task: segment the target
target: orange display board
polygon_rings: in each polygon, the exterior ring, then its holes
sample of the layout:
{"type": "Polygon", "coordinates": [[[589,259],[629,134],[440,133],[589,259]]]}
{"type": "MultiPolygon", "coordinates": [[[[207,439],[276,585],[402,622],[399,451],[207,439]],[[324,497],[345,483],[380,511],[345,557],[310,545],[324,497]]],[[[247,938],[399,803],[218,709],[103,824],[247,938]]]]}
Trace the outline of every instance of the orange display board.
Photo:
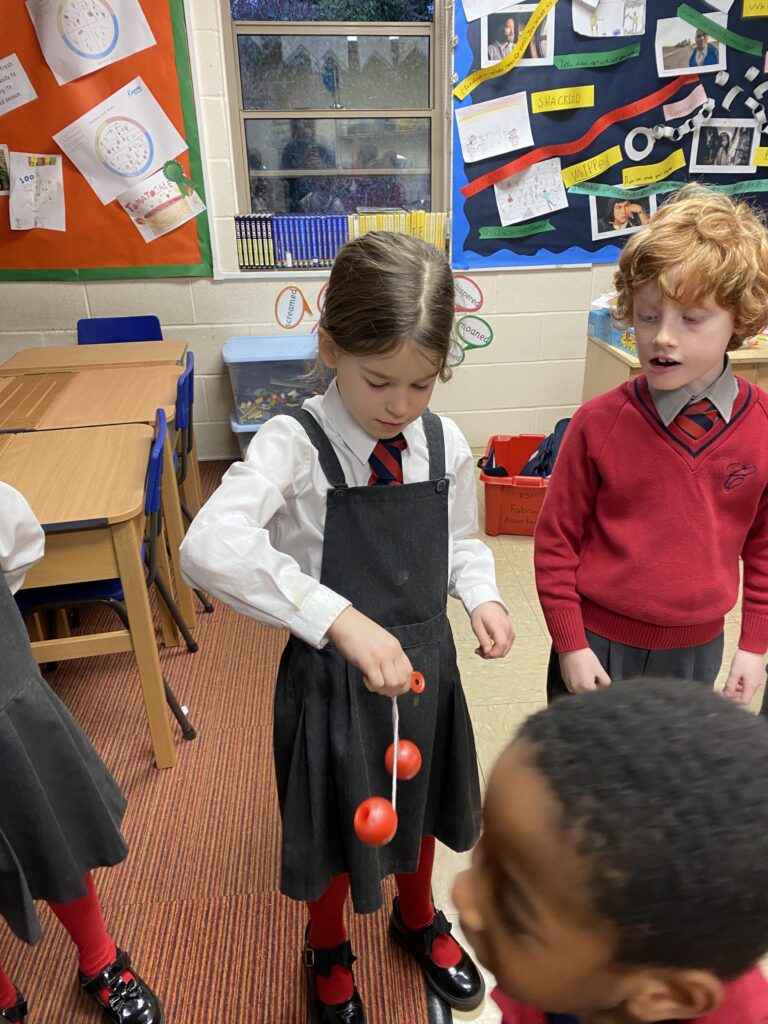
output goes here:
{"type": "MultiPolygon", "coordinates": [[[[24,0],[5,0],[0,57],[15,53],[37,93],[37,98],[0,116],[0,142],[13,151],[46,154],[61,152],[52,137],[137,77],[141,77],[189,148],[177,158],[205,202],[200,151],[182,0],[139,0],[157,44],[67,84],[58,85],[43,56],[24,0]]],[[[205,213],[163,236],[147,243],[116,200],[104,206],[84,177],[65,155],[62,163],[66,212],[66,232],[44,229],[10,230],[8,195],[0,196],[0,280],[69,279],[188,276],[211,276],[212,270],[209,229],[205,213]]]]}

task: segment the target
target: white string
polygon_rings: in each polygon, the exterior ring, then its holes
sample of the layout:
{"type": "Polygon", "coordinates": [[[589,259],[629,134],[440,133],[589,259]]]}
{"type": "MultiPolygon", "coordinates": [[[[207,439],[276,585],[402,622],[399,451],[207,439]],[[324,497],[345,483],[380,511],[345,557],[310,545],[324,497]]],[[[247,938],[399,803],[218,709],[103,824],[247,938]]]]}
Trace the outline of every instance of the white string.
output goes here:
{"type": "Polygon", "coordinates": [[[392,781],[392,795],[391,802],[394,810],[396,808],[397,782],[397,766],[398,756],[397,758],[399,739],[399,712],[396,697],[392,697],[392,714],[394,754],[393,760],[392,781]]]}

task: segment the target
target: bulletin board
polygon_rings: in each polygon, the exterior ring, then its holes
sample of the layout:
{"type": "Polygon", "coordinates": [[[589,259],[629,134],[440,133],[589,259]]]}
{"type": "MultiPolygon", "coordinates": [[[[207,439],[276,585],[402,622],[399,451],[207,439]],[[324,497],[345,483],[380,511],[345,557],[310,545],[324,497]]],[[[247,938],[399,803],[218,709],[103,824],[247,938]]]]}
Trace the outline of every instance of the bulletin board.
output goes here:
{"type": "MultiPolygon", "coordinates": [[[[65,84],[59,84],[45,58],[24,0],[4,0],[0,61],[7,54],[15,54],[38,97],[0,115],[0,144],[20,153],[53,154],[62,152],[52,137],[139,77],[188,147],[175,158],[203,205],[205,201],[201,156],[185,24],[183,0],[138,0],[156,43],[65,84]]],[[[87,280],[212,275],[210,235],[206,212],[147,242],[116,199],[104,204],[83,175],[67,156],[63,157],[63,183],[66,220],[64,232],[43,228],[11,230],[8,194],[0,195],[0,280],[87,280]]],[[[81,16],[87,7],[111,15],[113,8],[104,0],[65,0],[81,16]]],[[[128,181],[126,188],[142,179],[128,181]]],[[[177,187],[193,193],[182,183],[177,187]]],[[[59,14],[66,4],[61,0],[59,14]]]]}
{"type": "Polygon", "coordinates": [[[768,206],[768,78],[765,53],[768,40],[768,0],[548,0],[456,0],[454,64],[452,262],[456,270],[615,262],[626,239],[665,198],[687,181],[698,181],[746,198],[755,205],[768,206]],[[526,44],[526,26],[533,34],[520,62],[503,73],[480,80],[488,71],[500,69],[503,50],[526,44]],[[710,29],[705,50],[702,27],[710,29]],[[700,55],[694,56],[698,31],[700,55]]]}

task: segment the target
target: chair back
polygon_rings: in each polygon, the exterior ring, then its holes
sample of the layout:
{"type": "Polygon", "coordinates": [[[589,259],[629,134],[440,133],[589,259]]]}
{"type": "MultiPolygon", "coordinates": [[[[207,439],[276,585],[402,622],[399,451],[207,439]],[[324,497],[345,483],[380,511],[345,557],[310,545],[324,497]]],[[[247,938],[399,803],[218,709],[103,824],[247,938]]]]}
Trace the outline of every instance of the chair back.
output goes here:
{"type": "Polygon", "coordinates": [[[155,435],[150,451],[145,494],[145,515],[149,517],[160,510],[163,466],[164,447],[166,435],[166,421],[165,412],[161,407],[156,410],[155,435]]]}
{"type": "Polygon", "coordinates": [[[78,344],[95,344],[163,340],[162,331],[158,317],[153,315],[84,318],[77,321],[78,344]]]}
{"type": "Polygon", "coordinates": [[[177,391],[175,413],[175,424],[177,431],[186,431],[189,425],[189,416],[192,399],[194,360],[192,352],[188,352],[185,369],[177,382],[177,391]]]}

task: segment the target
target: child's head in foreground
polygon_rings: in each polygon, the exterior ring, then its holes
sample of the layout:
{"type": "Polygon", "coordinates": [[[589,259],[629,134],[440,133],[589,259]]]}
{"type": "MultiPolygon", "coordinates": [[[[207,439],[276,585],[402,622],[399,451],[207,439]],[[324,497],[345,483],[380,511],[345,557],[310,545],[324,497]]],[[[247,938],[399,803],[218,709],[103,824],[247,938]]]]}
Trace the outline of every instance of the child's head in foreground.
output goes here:
{"type": "Polygon", "coordinates": [[[422,414],[427,406],[437,379],[450,379],[448,363],[454,315],[454,293],[452,273],[446,255],[420,239],[393,232],[371,232],[342,246],[333,263],[318,332],[320,358],[326,367],[335,370],[338,388],[350,412],[364,430],[376,438],[393,436],[422,414]]]}
{"type": "Polygon", "coordinates": [[[622,252],[614,282],[617,290],[616,317],[620,322],[634,326],[639,358],[650,383],[663,391],[687,385],[693,393],[700,393],[720,375],[725,352],[739,347],[743,340],[761,331],[768,322],[768,238],[762,218],[746,203],[693,184],[682,189],[661,206],[644,229],[631,236],[622,252]]]}
{"type": "Polygon", "coordinates": [[[653,1022],[693,1019],[711,1012],[722,997],[723,982],[747,972],[768,948],[768,723],[695,683],[637,680],[561,700],[529,718],[495,764],[485,796],[483,832],[470,869],[458,877],[453,891],[464,931],[506,995],[544,1011],[580,1014],[614,1011],[609,1020],[653,1022]]]}

